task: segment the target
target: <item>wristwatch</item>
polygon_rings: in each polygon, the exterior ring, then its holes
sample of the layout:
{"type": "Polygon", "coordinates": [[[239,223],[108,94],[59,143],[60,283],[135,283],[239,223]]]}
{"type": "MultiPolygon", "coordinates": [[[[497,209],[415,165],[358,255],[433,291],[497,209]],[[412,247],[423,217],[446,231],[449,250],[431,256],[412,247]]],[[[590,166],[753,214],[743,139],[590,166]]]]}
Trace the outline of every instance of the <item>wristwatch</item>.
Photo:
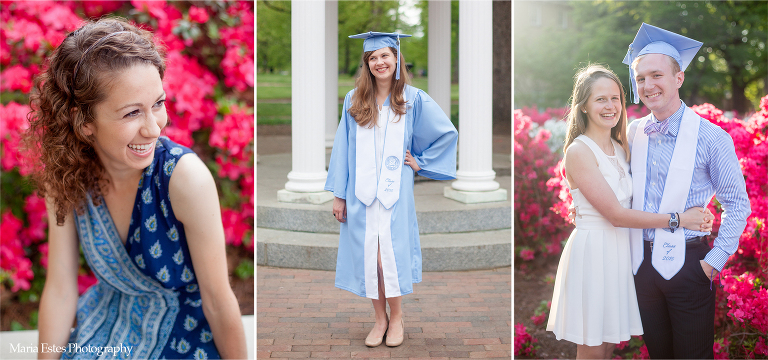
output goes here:
{"type": "Polygon", "coordinates": [[[677,228],[680,226],[679,217],[677,213],[669,213],[671,217],[670,218],[668,224],[670,229],[673,234],[677,228]]]}

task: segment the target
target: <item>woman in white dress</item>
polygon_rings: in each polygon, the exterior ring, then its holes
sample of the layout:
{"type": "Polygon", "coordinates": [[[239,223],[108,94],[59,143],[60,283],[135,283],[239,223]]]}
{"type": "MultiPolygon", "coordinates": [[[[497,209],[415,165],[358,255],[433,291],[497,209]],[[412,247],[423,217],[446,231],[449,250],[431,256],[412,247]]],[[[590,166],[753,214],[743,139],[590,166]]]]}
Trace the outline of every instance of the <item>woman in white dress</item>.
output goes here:
{"type": "MultiPolygon", "coordinates": [[[[632,190],[626,131],[627,121],[624,90],[618,77],[611,70],[599,65],[590,65],[576,74],[565,144],[565,175],[573,200],[576,227],[568,239],[559,262],[547,330],[554,332],[558,340],[563,339],[577,343],[577,358],[611,358],[615,344],[643,333],[637,301],[631,265],[628,228],[667,228],[670,223],[670,215],[631,210],[632,190]]],[[[693,230],[710,231],[713,216],[707,209],[692,208],[679,215],[680,226],[693,230]]]]}

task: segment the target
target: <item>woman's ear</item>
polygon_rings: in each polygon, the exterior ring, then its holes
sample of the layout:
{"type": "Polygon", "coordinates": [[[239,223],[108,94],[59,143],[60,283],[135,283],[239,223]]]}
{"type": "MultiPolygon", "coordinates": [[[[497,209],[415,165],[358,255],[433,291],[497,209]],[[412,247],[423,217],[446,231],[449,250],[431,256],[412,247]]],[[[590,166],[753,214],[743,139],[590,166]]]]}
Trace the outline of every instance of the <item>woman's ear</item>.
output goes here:
{"type": "Polygon", "coordinates": [[[84,125],[83,124],[82,131],[84,135],[89,136],[93,135],[93,129],[92,127],[93,123],[89,123],[84,125]]]}
{"type": "MultiPolygon", "coordinates": [[[[92,123],[88,123],[81,126],[81,130],[82,134],[86,136],[90,136],[93,135],[94,131],[94,124],[92,123]]],[[[71,109],[71,115],[74,120],[78,115],[78,111],[79,109],[75,107],[71,109]]],[[[79,121],[75,120],[73,122],[77,127],[78,122],[79,121]]]]}

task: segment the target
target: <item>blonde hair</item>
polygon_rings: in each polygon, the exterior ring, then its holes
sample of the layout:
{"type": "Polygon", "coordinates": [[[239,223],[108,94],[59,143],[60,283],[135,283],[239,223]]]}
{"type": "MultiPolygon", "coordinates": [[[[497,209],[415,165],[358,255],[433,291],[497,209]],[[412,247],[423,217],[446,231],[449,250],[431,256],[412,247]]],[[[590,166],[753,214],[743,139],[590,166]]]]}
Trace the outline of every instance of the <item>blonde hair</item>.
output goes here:
{"type": "Polygon", "coordinates": [[[627,161],[630,161],[630,155],[626,130],[628,121],[627,117],[625,93],[623,86],[617,75],[605,66],[597,64],[591,64],[586,67],[581,69],[574,77],[574,86],[572,95],[570,101],[570,108],[566,118],[567,122],[567,131],[563,151],[566,152],[568,148],[575,138],[584,133],[588,126],[588,119],[587,115],[581,111],[591,95],[594,84],[601,78],[607,78],[614,81],[619,86],[622,109],[618,123],[611,130],[611,138],[621,145],[625,152],[627,161]]]}
{"type": "MultiPolygon", "coordinates": [[[[362,65],[359,69],[355,83],[355,91],[352,97],[352,105],[349,110],[350,115],[352,115],[359,126],[371,128],[376,124],[376,79],[369,69],[368,60],[374,51],[363,52],[362,61],[362,65]]],[[[389,47],[395,57],[399,56],[400,64],[400,79],[396,81],[394,72],[393,71],[390,92],[390,107],[397,115],[404,115],[406,111],[406,102],[403,96],[403,91],[406,84],[410,84],[410,79],[404,57],[393,47],[389,47]]]]}

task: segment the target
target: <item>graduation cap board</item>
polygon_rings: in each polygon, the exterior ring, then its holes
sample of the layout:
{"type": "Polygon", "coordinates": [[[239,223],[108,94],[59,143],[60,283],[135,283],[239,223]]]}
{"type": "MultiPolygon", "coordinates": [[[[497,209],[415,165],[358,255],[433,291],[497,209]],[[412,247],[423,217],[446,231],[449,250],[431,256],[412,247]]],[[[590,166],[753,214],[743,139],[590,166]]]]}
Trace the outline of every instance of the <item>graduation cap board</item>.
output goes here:
{"type": "Polygon", "coordinates": [[[639,103],[639,97],[633,69],[631,65],[636,58],[642,55],[655,53],[668,55],[678,62],[681,71],[684,71],[693,59],[703,43],[683,36],[654,26],[643,23],[640,28],[634,40],[629,46],[628,51],[623,61],[624,64],[629,65],[629,70],[631,86],[630,90],[634,92],[633,101],[635,104],[639,103]]]}
{"type": "Polygon", "coordinates": [[[400,56],[400,43],[399,39],[402,37],[410,37],[413,35],[393,33],[371,32],[348,36],[349,38],[358,39],[364,39],[363,50],[365,52],[378,50],[385,47],[393,47],[397,48],[398,55],[396,60],[397,64],[396,73],[396,79],[400,80],[400,64],[399,60],[400,56]]]}

